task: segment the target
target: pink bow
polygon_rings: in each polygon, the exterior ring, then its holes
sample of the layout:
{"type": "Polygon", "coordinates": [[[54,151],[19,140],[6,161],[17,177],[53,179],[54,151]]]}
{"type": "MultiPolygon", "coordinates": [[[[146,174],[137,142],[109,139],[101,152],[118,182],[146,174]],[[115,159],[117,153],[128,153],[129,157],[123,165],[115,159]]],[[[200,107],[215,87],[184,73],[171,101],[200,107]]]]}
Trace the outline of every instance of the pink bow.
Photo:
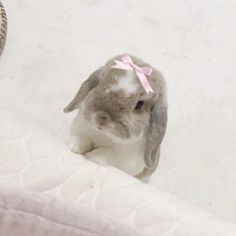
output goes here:
{"type": "Polygon", "coordinates": [[[112,68],[116,68],[126,70],[131,70],[135,71],[143,87],[147,93],[148,95],[149,93],[150,92],[154,92],[149,83],[146,77],[146,75],[150,76],[152,72],[152,68],[148,67],[140,67],[134,64],[131,58],[127,55],[126,55],[121,58],[121,61],[115,60],[116,65],[112,66],[112,68]]]}

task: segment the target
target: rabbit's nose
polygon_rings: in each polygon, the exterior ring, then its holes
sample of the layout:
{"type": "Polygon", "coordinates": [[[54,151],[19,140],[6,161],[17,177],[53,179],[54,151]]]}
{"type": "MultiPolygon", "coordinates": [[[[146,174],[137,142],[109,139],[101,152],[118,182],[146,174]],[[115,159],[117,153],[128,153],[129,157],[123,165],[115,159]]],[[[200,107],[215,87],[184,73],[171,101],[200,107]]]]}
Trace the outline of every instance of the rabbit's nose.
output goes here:
{"type": "Polygon", "coordinates": [[[111,122],[111,118],[107,112],[103,111],[98,111],[96,115],[96,122],[98,126],[104,126],[110,123],[111,122]]]}

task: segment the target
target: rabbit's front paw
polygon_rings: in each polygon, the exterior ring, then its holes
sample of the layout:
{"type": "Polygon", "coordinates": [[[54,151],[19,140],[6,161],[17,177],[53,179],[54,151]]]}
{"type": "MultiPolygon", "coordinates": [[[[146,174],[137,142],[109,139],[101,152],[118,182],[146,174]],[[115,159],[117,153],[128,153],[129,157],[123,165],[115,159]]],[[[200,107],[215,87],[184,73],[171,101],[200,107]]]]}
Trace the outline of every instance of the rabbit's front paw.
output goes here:
{"type": "Polygon", "coordinates": [[[95,149],[90,152],[86,153],[86,155],[85,156],[90,160],[100,165],[113,165],[112,162],[112,156],[110,152],[107,148],[97,148],[99,149],[95,149]]]}
{"type": "Polygon", "coordinates": [[[71,151],[76,153],[83,154],[87,153],[88,152],[92,149],[92,145],[91,141],[87,138],[85,137],[71,136],[68,142],[68,145],[71,151]]]}

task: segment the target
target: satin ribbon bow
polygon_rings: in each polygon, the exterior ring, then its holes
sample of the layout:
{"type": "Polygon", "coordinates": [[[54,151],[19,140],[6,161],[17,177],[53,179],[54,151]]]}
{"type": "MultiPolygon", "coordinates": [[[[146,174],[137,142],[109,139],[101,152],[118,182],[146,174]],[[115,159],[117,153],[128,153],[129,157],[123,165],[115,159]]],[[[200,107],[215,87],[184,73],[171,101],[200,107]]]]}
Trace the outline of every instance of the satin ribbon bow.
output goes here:
{"type": "Polygon", "coordinates": [[[121,58],[121,61],[118,60],[114,60],[116,64],[111,67],[114,68],[126,70],[131,71],[135,71],[143,87],[147,93],[148,95],[149,93],[150,92],[154,92],[149,83],[146,77],[146,75],[150,76],[152,72],[152,68],[148,67],[140,67],[136,65],[128,55],[126,55],[121,58]]]}

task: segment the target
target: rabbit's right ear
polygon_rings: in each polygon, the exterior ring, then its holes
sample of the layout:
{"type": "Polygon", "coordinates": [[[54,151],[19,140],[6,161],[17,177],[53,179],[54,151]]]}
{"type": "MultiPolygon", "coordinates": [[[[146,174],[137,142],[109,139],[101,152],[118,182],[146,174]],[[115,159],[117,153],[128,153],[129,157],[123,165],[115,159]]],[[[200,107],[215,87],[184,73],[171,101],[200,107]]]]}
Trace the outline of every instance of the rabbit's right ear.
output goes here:
{"type": "Polygon", "coordinates": [[[99,69],[97,70],[91,74],[87,80],[83,82],[77,93],[71,102],[64,108],[64,112],[66,112],[67,113],[79,108],[80,103],[81,103],[90,91],[98,85],[99,81],[100,73],[101,73],[101,69],[99,69]]]}

